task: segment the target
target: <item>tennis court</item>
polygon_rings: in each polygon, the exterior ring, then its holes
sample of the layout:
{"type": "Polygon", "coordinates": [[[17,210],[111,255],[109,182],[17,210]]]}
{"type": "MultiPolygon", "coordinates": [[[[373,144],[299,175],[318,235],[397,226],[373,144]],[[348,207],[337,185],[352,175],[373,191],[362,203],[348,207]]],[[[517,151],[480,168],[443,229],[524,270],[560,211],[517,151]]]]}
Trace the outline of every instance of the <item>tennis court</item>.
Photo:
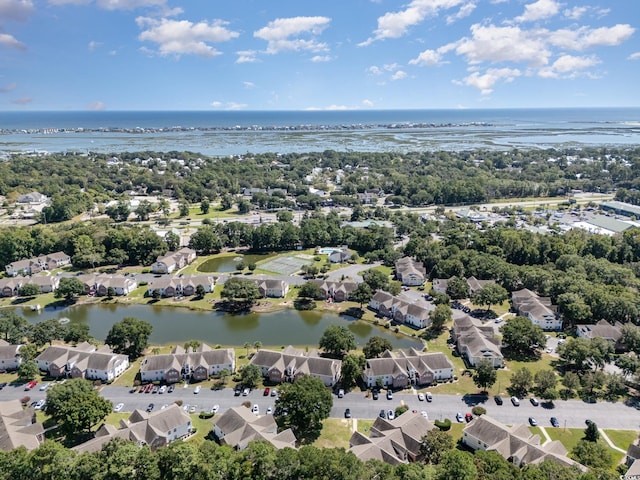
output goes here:
{"type": "Polygon", "coordinates": [[[310,260],[292,256],[287,256],[275,258],[259,265],[260,269],[284,275],[291,275],[301,270],[304,265],[308,265],[313,263],[313,260],[310,260]]]}

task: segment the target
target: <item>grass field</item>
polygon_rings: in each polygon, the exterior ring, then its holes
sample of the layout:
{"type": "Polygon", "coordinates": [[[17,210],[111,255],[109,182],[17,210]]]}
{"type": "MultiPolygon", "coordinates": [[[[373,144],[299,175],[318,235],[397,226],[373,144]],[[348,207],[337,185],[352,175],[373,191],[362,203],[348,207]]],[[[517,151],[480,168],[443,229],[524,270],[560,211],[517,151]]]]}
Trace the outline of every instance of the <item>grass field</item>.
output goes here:
{"type": "Polygon", "coordinates": [[[340,448],[349,449],[349,440],[352,434],[352,420],[348,419],[338,419],[330,418],[323,421],[323,427],[320,436],[314,443],[315,447],[328,448],[340,448]]]}

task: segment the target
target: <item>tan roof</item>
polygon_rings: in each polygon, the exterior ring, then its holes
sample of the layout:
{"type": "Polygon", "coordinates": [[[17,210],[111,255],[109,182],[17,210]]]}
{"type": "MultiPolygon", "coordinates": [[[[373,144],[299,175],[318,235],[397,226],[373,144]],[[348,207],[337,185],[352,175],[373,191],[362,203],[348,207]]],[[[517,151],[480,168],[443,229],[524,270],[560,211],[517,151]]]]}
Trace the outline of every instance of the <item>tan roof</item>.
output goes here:
{"type": "Polygon", "coordinates": [[[18,399],[8,401],[0,402],[0,449],[7,451],[23,446],[28,450],[32,450],[38,447],[44,439],[44,429],[42,423],[35,421],[35,412],[33,407],[24,408],[18,399]]]}
{"type": "Polygon", "coordinates": [[[140,367],[141,372],[161,370],[168,370],[172,368],[181,371],[183,366],[187,364],[194,366],[200,365],[207,367],[214,365],[222,365],[233,364],[235,357],[235,353],[233,349],[212,349],[209,345],[202,343],[199,348],[194,351],[185,352],[182,347],[176,347],[173,354],[150,355],[144,358],[140,367]]]}
{"type": "Polygon", "coordinates": [[[249,362],[260,367],[270,369],[276,366],[281,371],[288,366],[295,370],[297,373],[301,373],[315,375],[334,376],[340,373],[341,361],[334,359],[327,358],[306,354],[291,347],[282,352],[267,350],[259,350],[251,359],[249,362]]]}
{"type": "Polygon", "coordinates": [[[246,407],[234,407],[225,411],[215,423],[217,429],[224,433],[221,443],[240,449],[245,448],[248,443],[255,440],[264,440],[269,442],[277,448],[289,447],[294,448],[296,439],[292,431],[288,429],[282,432],[278,433],[275,418],[271,415],[258,416],[254,414],[246,407]]]}

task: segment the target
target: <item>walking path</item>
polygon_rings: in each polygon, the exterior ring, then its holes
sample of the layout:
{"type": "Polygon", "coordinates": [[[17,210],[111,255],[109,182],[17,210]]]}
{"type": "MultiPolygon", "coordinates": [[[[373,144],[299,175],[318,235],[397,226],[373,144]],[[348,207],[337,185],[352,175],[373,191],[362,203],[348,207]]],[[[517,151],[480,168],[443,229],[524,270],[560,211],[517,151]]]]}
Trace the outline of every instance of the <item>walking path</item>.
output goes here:
{"type": "Polygon", "coordinates": [[[545,440],[542,445],[544,445],[552,441],[552,439],[551,439],[546,431],[545,427],[539,426],[539,428],[545,438],[545,440]]]}
{"type": "Polygon", "coordinates": [[[352,422],[351,429],[352,433],[356,432],[357,430],[358,419],[356,418],[352,418],[352,422]]]}
{"type": "Polygon", "coordinates": [[[613,444],[613,443],[606,434],[604,430],[600,428],[598,430],[600,434],[605,441],[609,446],[611,448],[619,452],[626,454],[626,450],[624,450],[620,448],[613,444]]]}

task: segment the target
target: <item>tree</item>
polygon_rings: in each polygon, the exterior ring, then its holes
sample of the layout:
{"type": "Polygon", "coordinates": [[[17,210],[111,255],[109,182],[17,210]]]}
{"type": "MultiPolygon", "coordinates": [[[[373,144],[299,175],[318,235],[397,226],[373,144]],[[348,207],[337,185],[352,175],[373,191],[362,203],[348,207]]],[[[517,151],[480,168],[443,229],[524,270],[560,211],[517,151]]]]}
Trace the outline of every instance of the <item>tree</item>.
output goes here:
{"type": "Polygon", "coordinates": [[[467,452],[460,451],[455,449],[449,451],[443,455],[436,475],[437,480],[476,480],[478,477],[478,472],[473,460],[472,455],[467,452]]]}
{"type": "Polygon", "coordinates": [[[154,211],[154,205],[147,200],[142,200],[139,204],[135,211],[136,216],[137,216],[139,221],[148,221],[151,213],[154,211]]]}
{"type": "Polygon", "coordinates": [[[533,376],[530,370],[525,367],[522,367],[511,375],[510,381],[511,383],[510,388],[513,394],[522,398],[526,395],[533,385],[533,376]]]}
{"type": "Polygon", "coordinates": [[[85,289],[84,284],[74,277],[62,277],[56,290],[54,296],[57,298],[65,298],[66,301],[70,303],[74,300],[75,297],[84,293],[85,289]]]}
{"type": "Polygon", "coordinates": [[[327,327],[319,342],[319,347],[323,349],[332,356],[339,357],[343,356],[347,352],[356,348],[355,336],[347,327],[335,325],[327,327]]]}
{"type": "Polygon", "coordinates": [[[309,301],[314,300],[321,300],[324,296],[320,287],[317,283],[311,282],[309,281],[300,286],[298,290],[297,297],[301,299],[305,299],[309,301]]]}
{"type": "Polygon", "coordinates": [[[590,340],[582,337],[575,338],[570,338],[564,343],[557,346],[557,353],[567,366],[571,366],[578,370],[584,370],[588,368],[588,363],[591,353],[590,340]]]}
{"type": "Polygon", "coordinates": [[[488,283],[472,295],[471,299],[474,305],[487,305],[487,312],[490,311],[492,305],[499,304],[507,300],[508,298],[508,292],[500,285],[493,283],[488,283]]]}
{"type": "Polygon", "coordinates": [[[590,341],[589,350],[589,354],[591,363],[598,368],[604,368],[604,365],[612,360],[614,349],[612,344],[604,338],[600,337],[595,337],[590,341]]]}
{"type": "Polygon", "coordinates": [[[584,465],[591,468],[611,468],[612,460],[610,449],[605,445],[598,442],[593,442],[581,439],[571,451],[571,455],[575,460],[584,465]]]}
{"type": "Polygon", "coordinates": [[[497,378],[497,373],[491,362],[487,360],[482,360],[476,365],[476,369],[473,375],[473,380],[476,385],[484,391],[489,388],[496,382],[497,378]]]}
{"type": "Polygon", "coordinates": [[[26,284],[22,286],[21,286],[19,290],[19,295],[23,297],[33,297],[38,295],[41,293],[40,289],[41,288],[34,284],[26,284]]]}
{"type": "Polygon", "coordinates": [[[147,347],[149,337],[152,331],[152,325],[146,321],[140,320],[134,317],[125,317],[122,321],[114,323],[107,335],[105,343],[111,346],[116,353],[121,353],[126,354],[132,358],[138,358],[147,347]]]}
{"type": "Polygon", "coordinates": [[[387,350],[391,351],[393,350],[393,346],[389,340],[379,336],[373,336],[369,338],[366,344],[363,348],[364,357],[367,359],[380,357],[379,356],[387,350]]]}
{"type": "Polygon", "coordinates": [[[61,432],[70,435],[87,432],[104,420],[107,415],[112,411],[113,405],[110,401],[100,396],[98,391],[94,389],[90,381],[82,379],[72,379],[63,384],[54,385],[47,391],[46,412],[58,425],[61,432]]]}
{"type": "Polygon", "coordinates": [[[251,347],[251,343],[249,342],[245,342],[243,345],[246,351],[246,354],[247,358],[249,354],[249,350],[251,347]]]}
{"type": "Polygon", "coordinates": [[[346,354],[342,361],[341,370],[341,377],[340,381],[342,388],[349,389],[357,384],[358,379],[361,378],[366,362],[365,356],[354,354],[346,354]]]}
{"type": "Polygon", "coordinates": [[[261,368],[256,365],[252,364],[248,364],[243,367],[241,374],[241,383],[246,387],[251,388],[255,388],[258,384],[262,378],[261,368]]]}
{"type": "Polygon", "coordinates": [[[33,380],[39,375],[39,368],[35,360],[29,360],[21,363],[18,369],[18,380],[25,382],[33,380]]]}
{"type": "Polygon", "coordinates": [[[205,197],[203,197],[201,201],[200,206],[201,213],[205,215],[209,213],[210,209],[210,202],[209,198],[205,197]]]}
{"type": "Polygon", "coordinates": [[[447,285],[446,292],[451,299],[457,300],[467,298],[469,297],[469,285],[466,279],[462,277],[458,277],[454,276],[448,280],[447,285]]]}
{"type": "Polygon", "coordinates": [[[380,270],[374,269],[370,269],[365,271],[361,274],[365,283],[367,283],[372,291],[383,290],[387,290],[389,285],[389,277],[385,273],[380,270]]]}
{"type": "Polygon", "coordinates": [[[202,284],[198,284],[195,291],[197,299],[198,298],[204,298],[204,297],[206,293],[205,288],[202,284]]]}
{"type": "Polygon", "coordinates": [[[179,249],[180,247],[180,236],[176,233],[172,231],[169,231],[165,234],[164,239],[166,244],[169,251],[175,251],[179,249]]]}
{"type": "Polygon", "coordinates": [[[17,314],[12,310],[6,309],[2,309],[0,312],[0,336],[6,341],[11,344],[21,344],[28,333],[30,329],[30,324],[21,316],[17,314]]]}
{"type": "Polygon", "coordinates": [[[57,319],[50,319],[37,323],[31,327],[29,337],[31,342],[33,342],[39,348],[48,343],[50,344],[53,340],[58,340],[63,338],[66,330],[59,322],[57,319]]]}
{"type": "Polygon", "coordinates": [[[536,353],[538,349],[543,348],[546,344],[546,337],[541,327],[533,324],[528,318],[517,316],[507,321],[500,329],[503,336],[503,342],[510,351],[517,355],[530,355],[536,353]]]}
{"type": "Polygon", "coordinates": [[[623,372],[625,376],[634,375],[640,368],[640,360],[636,354],[631,354],[628,353],[620,355],[616,360],[615,363],[623,372]]]}
{"type": "Polygon", "coordinates": [[[71,322],[66,325],[65,332],[63,339],[66,343],[71,343],[76,344],[91,340],[91,337],[89,333],[89,325],[85,323],[81,323],[71,322]]]}
{"type": "Polygon", "coordinates": [[[451,307],[447,304],[440,304],[434,309],[429,312],[429,318],[431,322],[430,328],[436,332],[441,332],[444,327],[452,318],[452,312],[451,307]]]}
{"type": "Polygon", "coordinates": [[[293,212],[292,212],[288,210],[282,210],[276,213],[276,219],[280,222],[287,223],[285,222],[290,222],[292,221],[294,217],[293,212]]]}
{"type": "Polygon", "coordinates": [[[556,386],[557,384],[557,375],[551,370],[542,370],[537,372],[536,373],[534,378],[535,384],[535,389],[538,395],[543,399],[551,401],[557,398],[556,386]]]}
{"type": "Polygon", "coordinates": [[[622,331],[621,343],[623,343],[628,350],[640,355],[640,329],[636,326],[631,323],[628,323],[622,326],[621,333],[622,331]]]}
{"type": "Polygon", "coordinates": [[[262,342],[258,341],[255,341],[253,344],[253,346],[256,351],[256,352],[260,350],[261,347],[262,349],[262,342]]]}
{"type": "Polygon", "coordinates": [[[179,204],[179,216],[182,217],[187,217],[189,214],[189,206],[188,202],[184,201],[179,204]]]}
{"type": "Polygon", "coordinates": [[[321,432],[323,420],[329,417],[333,402],[332,395],[319,378],[307,376],[301,376],[295,383],[282,385],[279,389],[279,396],[276,402],[275,414],[279,424],[283,428],[291,428],[298,439],[309,442],[317,438],[321,432]]]}
{"type": "Polygon", "coordinates": [[[436,428],[435,428],[428,431],[421,439],[420,453],[425,463],[436,465],[440,463],[443,456],[454,448],[454,442],[452,437],[449,433],[436,428]]]}
{"type": "Polygon", "coordinates": [[[226,281],[221,293],[221,297],[228,300],[234,309],[249,309],[261,295],[256,284],[251,280],[233,277],[226,281]]]}
{"type": "Polygon", "coordinates": [[[21,345],[20,350],[20,355],[24,361],[34,360],[38,355],[38,349],[36,345],[32,343],[21,345]]]}
{"type": "Polygon", "coordinates": [[[110,300],[111,299],[115,296],[116,293],[114,288],[110,286],[107,289],[107,296],[110,300]]]}
{"type": "Polygon", "coordinates": [[[371,300],[373,293],[370,287],[367,283],[361,282],[363,283],[359,283],[355,290],[349,295],[349,300],[358,303],[361,310],[363,305],[371,300]]]}

